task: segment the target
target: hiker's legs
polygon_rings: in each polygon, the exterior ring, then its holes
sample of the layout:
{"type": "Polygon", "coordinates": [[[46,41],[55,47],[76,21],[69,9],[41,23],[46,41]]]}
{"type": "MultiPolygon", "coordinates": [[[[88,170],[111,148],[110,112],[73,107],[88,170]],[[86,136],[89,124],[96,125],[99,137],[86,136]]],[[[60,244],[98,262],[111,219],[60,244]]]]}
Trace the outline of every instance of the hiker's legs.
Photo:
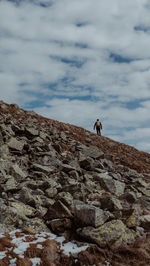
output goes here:
{"type": "Polygon", "coordinates": [[[100,135],[101,137],[100,127],[95,128],[97,129],[97,135],[100,135]]]}

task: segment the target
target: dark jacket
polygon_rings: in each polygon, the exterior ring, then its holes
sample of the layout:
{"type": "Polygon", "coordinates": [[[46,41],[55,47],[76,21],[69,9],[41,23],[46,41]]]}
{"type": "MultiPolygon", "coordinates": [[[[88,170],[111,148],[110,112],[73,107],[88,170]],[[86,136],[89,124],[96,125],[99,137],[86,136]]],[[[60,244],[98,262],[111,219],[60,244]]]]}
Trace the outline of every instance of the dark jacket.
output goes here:
{"type": "Polygon", "coordinates": [[[94,131],[95,129],[95,128],[99,128],[102,129],[102,123],[100,121],[96,121],[94,125],[94,131]],[[96,122],[100,122],[100,126],[96,124],[98,123],[96,122]]]}

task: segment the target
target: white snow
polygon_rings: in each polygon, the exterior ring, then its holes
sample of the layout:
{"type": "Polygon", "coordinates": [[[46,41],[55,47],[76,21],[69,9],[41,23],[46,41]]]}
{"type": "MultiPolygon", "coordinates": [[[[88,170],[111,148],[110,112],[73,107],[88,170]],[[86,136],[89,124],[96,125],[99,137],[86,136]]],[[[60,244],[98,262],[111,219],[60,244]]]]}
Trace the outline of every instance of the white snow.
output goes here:
{"type": "Polygon", "coordinates": [[[0,259],[3,259],[6,255],[6,251],[1,251],[0,254],[0,259]]]}
{"type": "Polygon", "coordinates": [[[37,248],[42,249],[43,247],[43,246],[39,244],[38,243],[37,248]]]}
{"type": "Polygon", "coordinates": [[[16,258],[12,259],[11,258],[9,266],[16,266],[16,258]]]}
{"type": "Polygon", "coordinates": [[[21,242],[23,243],[20,242],[17,249],[16,247],[14,250],[14,251],[16,254],[20,256],[20,258],[24,258],[24,253],[27,249],[29,246],[29,242],[21,242]]]}
{"type": "Polygon", "coordinates": [[[32,262],[32,266],[36,266],[40,265],[41,261],[41,259],[39,258],[31,258],[30,261],[32,262]]]}
{"type": "Polygon", "coordinates": [[[70,252],[72,254],[78,253],[82,251],[85,251],[88,247],[88,245],[83,246],[79,247],[74,243],[72,242],[67,242],[69,243],[65,243],[65,244],[61,246],[61,248],[63,251],[65,255],[69,256],[70,252]]]}
{"type": "Polygon", "coordinates": [[[58,237],[54,235],[53,236],[54,238],[52,239],[54,239],[58,242],[59,242],[61,246],[61,250],[63,250],[64,254],[68,256],[69,256],[70,252],[71,254],[78,253],[87,249],[88,247],[88,245],[83,246],[79,247],[73,242],[64,243],[64,244],[62,243],[66,240],[65,239],[64,237],[58,237]]]}
{"type": "MultiPolygon", "coordinates": [[[[84,245],[79,247],[77,245],[74,241],[70,242],[64,243],[66,239],[62,236],[59,237],[54,234],[50,233],[40,233],[33,235],[25,234],[23,233],[19,230],[15,230],[9,233],[9,234],[12,239],[10,243],[15,244],[15,248],[11,247],[12,248],[6,248],[6,250],[1,252],[0,253],[0,259],[2,259],[8,254],[6,253],[12,250],[15,253],[21,258],[24,258],[24,252],[29,248],[30,244],[37,244],[37,248],[43,249],[42,243],[46,241],[46,239],[52,240],[56,240],[60,245],[60,249],[64,252],[65,255],[69,256],[70,252],[71,254],[78,253],[87,249],[88,247],[88,245],[84,245]],[[27,241],[28,237],[30,237],[30,241],[27,241]],[[16,233],[20,233],[16,235],[16,233]]],[[[40,258],[34,258],[30,259],[33,265],[34,266],[40,265],[41,261],[40,262],[40,258]]],[[[16,258],[11,258],[9,266],[15,266],[16,264],[16,258]]],[[[0,237],[4,237],[4,235],[0,233],[0,237]]]]}

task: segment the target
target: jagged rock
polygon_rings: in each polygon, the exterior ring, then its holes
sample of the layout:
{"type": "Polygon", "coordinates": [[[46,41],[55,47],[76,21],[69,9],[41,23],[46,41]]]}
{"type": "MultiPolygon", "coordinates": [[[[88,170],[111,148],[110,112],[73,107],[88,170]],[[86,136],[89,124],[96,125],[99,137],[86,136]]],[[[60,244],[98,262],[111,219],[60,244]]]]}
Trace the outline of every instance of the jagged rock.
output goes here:
{"type": "Polygon", "coordinates": [[[57,199],[58,200],[59,200],[63,203],[68,207],[70,208],[68,209],[72,209],[73,207],[73,196],[68,192],[60,192],[59,194],[58,192],[57,199]]]}
{"type": "Polygon", "coordinates": [[[63,219],[55,219],[47,222],[47,226],[50,227],[51,230],[55,233],[60,234],[58,233],[62,233],[66,230],[70,230],[72,227],[72,221],[70,219],[66,218],[61,218],[63,219]]]}
{"type": "Polygon", "coordinates": [[[126,222],[127,227],[131,228],[135,228],[138,224],[137,213],[137,211],[133,209],[132,211],[131,209],[131,213],[128,218],[127,217],[125,224],[126,222]]]}
{"type": "Polygon", "coordinates": [[[0,223],[4,225],[6,229],[6,231],[12,231],[16,229],[19,225],[22,225],[23,221],[27,220],[26,216],[21,211],[17,212],[19,211],[15,208],[10,206],[6,206],[6,207],[2,209],[2,205],[0,209],[1,210],[0,223]]]}
{"type": "Polygon", "coordinates": [[[125,193],[121,195],[120,199],[124,199],[128,202],[132,204],[136,202],[137,201],[137,197],[135,192],[131,191],[129,191],[125,192],[125,193]]]}
{"type": "Polygon", "coordinates": [[[67,137],[65,133],[63,131],[62,133],[61,131],[60,136],[63,141],[67,141],[67,137]]]}
{"type": "Polygon", "coordinates": [[[23,230],[27,231],[27,232],[32,234],[35,233],[46,232],[50,232],[50,230],[48,228],[41,219],[37,218],[32,218],[30,221],[29,219],[25,221],[24,222],[22,226],[23,230]]]}
{"type": "Polygon", "coordinates": [[[97,180],[100,182],[101,187],[105,189],[111,193],[116,195],[118,196],[123,194],[124,192],[125,187],[125,183],[121,182],[117,180],[113,180],[113,178],[106,173],[100,173],[102,174],[97,174],[96,179],[97,180]]]}
{"type": "Polygon", "coordinates": [[[92,158],[88,157],[86,159],[80,160],[80,167],[88,171],[90,171],[94,169],[94,160],[92,158]]]}
{"type": "Polygon", "coordinates": [[[14,208],[15,210],[16,208],[17,213],[21,214],[22,212],[22,216],[26,216],[29,217],[27,216],[32,217],[36,216],[35,215],[36,210],[30,206],[21,202],[10,202],[10,206],[14,208]]]}
{"type": "Polygon", "coordinates": [[[39,205],[40,206],[36,205],[36,213],[37,217],[42,218],[44,217],[47,212],[47,208],[43,207],[39,205]]]}
{"type": "Polygon", "coordinates": [[[106,209],[113,212],[114,211],[122,210],[122,206],[120,201],[116,198],[111,196],[104,196],[100,198],[101,207],[102,209],[106,209]]]}
{"type": "Polygon", "coordinates": [[[101,247],[106,247],[108,246],[113,249],[118,247],[122,244],[125,244],[133,242],[135,239],[136,235],[134,231],[128,229],[121,220],[115,220],[108,222],[101,226],[97,228],[89,227],[85,227],[81,229],[77,229],[77,233],[82,237],[97,244],[101,247]]]}
{"type": "Polygon", "coordinates": [[[140,226],[141,226],[146,230],[150,231],[150,215],[142,215],[144,216],[140,216],[139,219],[140,226]]]}
{"type": "Polygon", "coordinates": [[[103,224],[107,221],[108,217],[104,212],[102,209],[97,208],[94,206],[81,203],[75,201],[74,204],[74,213],[75,221],[82,226],[90,226],[97,227],[103,224]]]}
{"type": "Polygon", "coordinates": [[[21,177],[21,180],[25,179],[27,177],[27,173],[23,172],[21,168],[16,164],[13,164],[10,168],[10,173],[16,178],[20,179],[21,177]]]}
{"type": "Polygon", "coordinates": [[[46,188],[45,192],[48,197],[52,198],[57,194],[57,190],[56,187],[51,187],[47,189],[46,188]]]}
{"type": "Polygon", "coordinates": [[[32,207],[36,207],[36,205],[41,205],[43,204],[42,197],[41,195],[37,195],[33,194],[33,191],[28,188],[28,189],[25,187],[23,187],[19,193],[19,198],[22,202],[31,206],[32,207]]]}
{"type": "Polygon", "coordinates": [[[28,127],[25,128],[26,134],[27,136],[32,138],[39,135],[39,131],[38,130],[33,128],[33,127],[30,128],[28,127]]]}
{"type": "Polygon", "coordinates": [[[98,147],[94,146],[87,147],[87,146],[82,145],[82,153],[87,157],[92,157],[93,159],[104,158],[104,154],[98,147]]]}
{"type": "Polygon", "coordinates": [[[61,166],[61,170],[66,173],[67,173],[73,170],[76,170],[76,168],[71,166],[71,165],[66,164],[62,164],[61,166]]]}
{"type": "Polygon", "coordinates": [[[39,134],[40,138],[44,140],[49,139],[50,139],[50,136],[46,133],[42,131],[40,131],[39,134]]]}
{"type": "Polygon", "coordinates": [[[8,143],[8,147],[13,150],[20,151],[20,153],[23,149],[25,144],[25,141],[19,141],[15,138],[11,138],[9,142],[8,143]]]}
{"type": "Polygon", "coordinates": [[[58,201],[53,204],[55,205],[49,206],[49,208],[45,216],[46,221],[47,220],[50,220],[60,218],[71,218],[72,216],[72,215],[69,209],[59,200],[58,201]]]}
{"type": "Polygon", "coordinates": [[[50,173],[51,173],[55,170],[54,169],[48,166],[44,166],[39,164],[32,164],[31,170],[32,169],[33,169],[37,171],[40,171],[47,174],[50,173]]]}
{"type": "Polygon", "coordinates": [[[18,189],[18,185],[14,177],[10,176],[7,176],[8,180],[7,181],[3,187],[5,192],[14,191],[18,189]]]}
{"type": "Polygon", "coordinates": [[[10,157],[10,155],[8,147],[5,143],[4,145],[0,146],[0,151],[1,161],[3,158],[3,160],[11,158],[10,157]]]}

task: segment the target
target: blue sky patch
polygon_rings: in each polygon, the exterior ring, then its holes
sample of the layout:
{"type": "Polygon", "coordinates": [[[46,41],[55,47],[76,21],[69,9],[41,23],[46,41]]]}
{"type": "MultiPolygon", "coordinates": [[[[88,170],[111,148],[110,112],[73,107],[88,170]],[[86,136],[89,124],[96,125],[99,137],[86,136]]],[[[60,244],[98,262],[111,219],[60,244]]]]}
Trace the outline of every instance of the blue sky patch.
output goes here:
{"type": "Polygon", "coordinates": [[[75,47],[78,47],[82,49],[87,49],[88,47],[88,45],[83,43],[75,43],[75,47]]]}
{"type": "Polygon", "coordinates": [[[147,27],[143,25],[137,25],[139,26],[135,26],[134,29],[136,31],[149,32],[150,32],[150,27],[147,27]]]}
{"type": "Polygon", "coordinates": [[[51,56],[51,58],[66,64],[68,64],[72,67],[81,68],[85,62],[85,60],[83,59],[81,59],[74,57],[70,59],[70,58],[63,57],[57,56],[51,56]]]}
{"type": "Polygon", "coordinates": [[[112,53],[110,53],[109,58],[113,61],[117,63],[129,63],[136,60],[133,59],[128,57],[124,57],[118,54],[112,53]]]}

